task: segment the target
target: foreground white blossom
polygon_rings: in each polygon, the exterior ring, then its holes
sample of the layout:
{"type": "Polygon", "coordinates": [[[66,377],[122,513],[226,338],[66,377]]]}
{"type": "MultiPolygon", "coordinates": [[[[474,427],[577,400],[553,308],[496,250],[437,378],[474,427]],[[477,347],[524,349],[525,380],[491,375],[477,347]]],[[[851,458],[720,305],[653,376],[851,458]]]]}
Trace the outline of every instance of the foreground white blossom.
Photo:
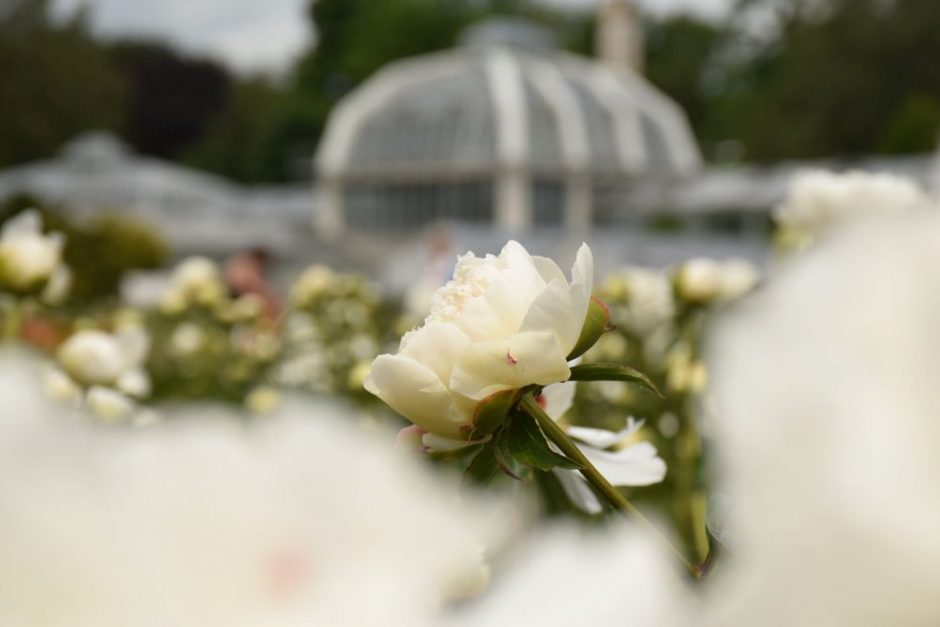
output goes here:
{"type": "Polygon", "coordinates": [[[479,258],[469,252],[458,260],[453,279],[435,293],[430,314],[423,326],[403,336],[398,353],[380,355],[374,362],[364,387],[430,434],[454,441],[464,441],[472,427],[477,402],[499,391],[520,388],[530,384],[546,385],[567,380],[570,375],[567,357],[578,341],[589,305],[593,280],[593,262],[590,250],[585,244],[579,249],[570,282],[554,262],[546,258],[531,256],[518,242],[510,241],[498,255],[479,258]]]}
{"type": "Polygon", "coordinates": [[[626,525],[613,524],[610,529],[590,535],[572,528],[553,528],[530,540],[520,547],[507,573],[501,578],[497,575],[492,592],[461,609],[448,627],[486,627],[508,625],[619,627],[630,625],[652,627],[694,624],[691,595],[684,585],[671,557],[663,554],[661,545],[626,525]]]}
{"type": "Polygon", "coordinates": [[[207,408],[143,431],[105,431],[64,420],[48,407],[37,413],[36,394],[6,387],[25,366],[20,362],[0,368],[0,415],[18,418],[17,425],[0,425],[0,624],[54,627],[125,627],[129,626],[226,627],[404,625],[439,624],[434,618],[446,599],[477,590],[486,578],[481,541],[487,537],[476,510],[456,502],[450,493],[390,449],[386,439],[374,440],[348,426],[352,421],[340,407],[304,404],[249,428],[238,419],[207,408]]]}
{"type": "Polygon", "coordinates": [[[710,625],[940,625],[937,583],[940,579],[940,482],[940,397],[937,393],[937,358],[940,348],[940,218],[915,213],[906,219],[882,220],[846,229],[793,263],[771,288],[726,322],[713,346],[719,427],[716,439],[725,460],[725,487],[733,502],[729,520],[736,547],[713,583],[710,625]]]}
{"type": "Polygon", "coordinates": [[[787,198],[775,209],[774,217],[784,230],[783,236],[788,247],[802,248],[832,226],[847,219],[871,215],[897,214],[928,205],[926,194],[912,180],[891,174],[854,171],[840,174],[824,170],[809,170],[797,174],[791,184],[787,198]]]}
{"type": "Polygon", "coordinates": [[[0,284],[5,290],[17,294],[30,294],[41,291],[60,266],[65,237],[58,233],[42,234],[40,215],[33,209],[20,214],[6,222],[0,234],[0,284]]]}

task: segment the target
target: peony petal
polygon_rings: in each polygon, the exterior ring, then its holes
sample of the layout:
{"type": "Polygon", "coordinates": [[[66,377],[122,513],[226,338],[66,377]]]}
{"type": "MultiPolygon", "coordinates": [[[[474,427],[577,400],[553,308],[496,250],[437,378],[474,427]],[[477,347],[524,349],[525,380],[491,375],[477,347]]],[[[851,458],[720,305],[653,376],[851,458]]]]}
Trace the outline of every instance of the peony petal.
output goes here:
{"type": "Polygon", "coordinates": [[[579,447],[588,459],[611,484],[621,486],[638,486],[654,484],[663,480],[667,470],[665,462],[658,457],[655,447],[648,443],[642,442],[628,447],[620,451],[614,452],[602,451],[586,445],[579,447]]]}
{"type": "Polygon", "coordinates": [[[563,416],[573,404],[576,387],[576,382],[565,382],[550,385],[544,388],[540,396],[544,403],[543,408],[546,413],[552,418],[557,420],[563,416]]]}
{"type": "Polygon", "coordinates": [[[20,213],[6,221],[0,234],[4,239],[12,237],[16,237],[24,235],[37,235],[41,233],[41,218],[38,212],[34,209],[30,209],[20,213]]]}
{"type": "Polygon", "coordinates": [[[557,264],[549,258],[538,256],[532,256],[532,260],[539,273],[547,284],[555,280],[560,280],[566,283],[569,281],[557,264]]]}
{"type": "Polygon", "coordinates": [[[402,339],[399,353],[403,356],[408,357],[426,366],[436,374],[442,383],[446,385],[450,378],[454,364],[457,358],[470,342],[466,334],[454,324],[450,323],[431,321],[424,326],[406,334],[402,339]]]}
{"type": "MultiPolygon", "coordinates": [[[[518,242],[510,241],[503,249],[496,262],[500,265],[500,270],[485,290],[482,299],[488,306],[490,311],[502,321],[502,325],[491,324],[491,331],[477,339],[494,339],[508,336],[518,331],[531,304],[544,289],[546,284],[530,255],[518,242]]],[[[481,306],[477,300],[467,305],[481,306]]]]}
{"type": "Polygon", "coordinates": [[[569,499],[580,509],[590,514],[598,514],[604,510],[599,500],[582,475],[577,471],[559,469],[555,469],[553,472],[569,499]]]}
{"type": "Polygon", "coordinates": [[[566,431],[569,436],[579,441],[600,449],[606,449],[621,441],[637,431],[643,425],[642,421],[638,422],[631,418],[625,428],[616,432],[603,429],[575,426],[569,427],[566,431]]]}
{"type": "Polygon", "coordinates": [[[549,332],[529,332],[516,334],[505,339],[476,342],[467,347],[458,360],[450,381],[450,389],[477,401],[500,390],[521,388],[530,384],[547,385],[567,380],[571,374],[564,353],[555,336],[549,332]]]}
{"type": "Polygon", "coordinates": [[[447,438],[431,433],[424,433],[421,439],[423,447],[427,452],[448,452],[458,450],[475,444],[466,440],[458,440],[447,438]]]}
{"type": "Polygon", "coordinates": [[[581,310],[580,303],[575,303],[572,298],[571,289],[566,283],[556,280],[549,284],[545,288],[530,305],[520,328],[521,332],[534,331],[551,331],[558,340],[566,356],[576,344],[583,325],[587,309],[581,310]]]}
{"type": "Polygon", "coordinates": [[[460,426],[468,422],[458,411],[450,393],[440,380],[435,372],[418,362],[404,356],[384,354],[376,358],[364,384],[366,390],[377,396],[399,413],[426,430],[448,438],[459,439],[461,436],[459,430],[460,426]]]}

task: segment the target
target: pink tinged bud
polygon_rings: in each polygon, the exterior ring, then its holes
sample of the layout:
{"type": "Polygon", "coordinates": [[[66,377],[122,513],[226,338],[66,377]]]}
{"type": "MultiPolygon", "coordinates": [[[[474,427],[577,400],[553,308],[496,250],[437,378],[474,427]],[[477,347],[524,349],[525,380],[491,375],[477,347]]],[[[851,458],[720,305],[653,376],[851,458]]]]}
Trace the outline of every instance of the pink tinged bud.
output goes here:
{"type": "Polygon", "coordinates": [[[512,356],[511,352],[507,351],[506,358],[506,363],[509,365],[515,365],[518,363],[517,359],[512,356]]]}
{"type": "Polygon", "coordinates": [[[424,450],[422,440],[422,436],[428,431],[416,425],[411,425],[401,429],[398,433],[396,439],[396,448],[403,450],[415,452],[420,452],[424,450]]]}

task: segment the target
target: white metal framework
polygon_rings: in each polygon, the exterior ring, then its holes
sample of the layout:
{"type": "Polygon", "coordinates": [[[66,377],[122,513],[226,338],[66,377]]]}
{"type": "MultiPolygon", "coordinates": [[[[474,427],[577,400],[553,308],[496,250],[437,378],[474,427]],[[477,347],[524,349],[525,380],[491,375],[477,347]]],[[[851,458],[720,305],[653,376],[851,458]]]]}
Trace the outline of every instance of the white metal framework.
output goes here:
{"type": "Polygon", "coordinates": [[[635,72],[614,69],[558,50],[497,40],[491,30],[462,48],[389,64],[335,107],[315,161],[322,195],[317,227],[326,235],[348,229],[416,228],[440,219],[494,224],[513,233],[535,226],[563,226],[578,232],[593,223],[603,223],[617,204],[617,195],[639,177],[671,178],[692,173],[700,166],[700,155],[682,110],[635,72]]]}

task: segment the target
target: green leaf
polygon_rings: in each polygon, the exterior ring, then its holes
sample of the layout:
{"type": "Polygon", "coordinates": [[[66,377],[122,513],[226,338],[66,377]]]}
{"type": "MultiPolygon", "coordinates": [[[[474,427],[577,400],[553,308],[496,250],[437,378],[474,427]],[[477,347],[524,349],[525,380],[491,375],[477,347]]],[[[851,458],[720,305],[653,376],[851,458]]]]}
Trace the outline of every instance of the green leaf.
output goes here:
{"type": "Polygon", "coordinates": [[[469,485],[486,486],[496,477],[500,470],[500,464],[496,455],[496,442],[491,442],[483,446],[470,463],[463,475],[462,485],[469,485]]]}
{"type": "Polygon", "coordinates": [[[574,381],[619,381],[638,384],[649,390],[661,398],[664,398],[653,382],[644,374],[636,369],[618,364],[606,363],[593,363],[575,366],[571,368],[571,375],[569,380],[574,381]]]}
{"type": "Polygon", "coordinates": [[[477,404],[474,415],[473,426],[466,435],[469,441],[479,440],[488,436],[495,432],[499,427],[505,423],[511,410],[518,400],[522,390],[505,390],[491,395],[483,399],[477,404]]]}
{"type": "Polygon", "coordinates": [[[578,464],[566,456],[552,450],[543,433],[533,418],[524,413],[515,413],[511,419],[506,434],[506,444],[511,455],[521,464],[528,467],[546,471],[556,467],[571,469],[581,468],[578,464]]]}
{"type": "Polygon", "coordinates": [[[568,361],[580,356],[594,345],[604,332],[610,330],[609,322],[611,313],[609,307],[596,297],[592,296],[581,333],[575,346],[567,357],[568,361]]]}

